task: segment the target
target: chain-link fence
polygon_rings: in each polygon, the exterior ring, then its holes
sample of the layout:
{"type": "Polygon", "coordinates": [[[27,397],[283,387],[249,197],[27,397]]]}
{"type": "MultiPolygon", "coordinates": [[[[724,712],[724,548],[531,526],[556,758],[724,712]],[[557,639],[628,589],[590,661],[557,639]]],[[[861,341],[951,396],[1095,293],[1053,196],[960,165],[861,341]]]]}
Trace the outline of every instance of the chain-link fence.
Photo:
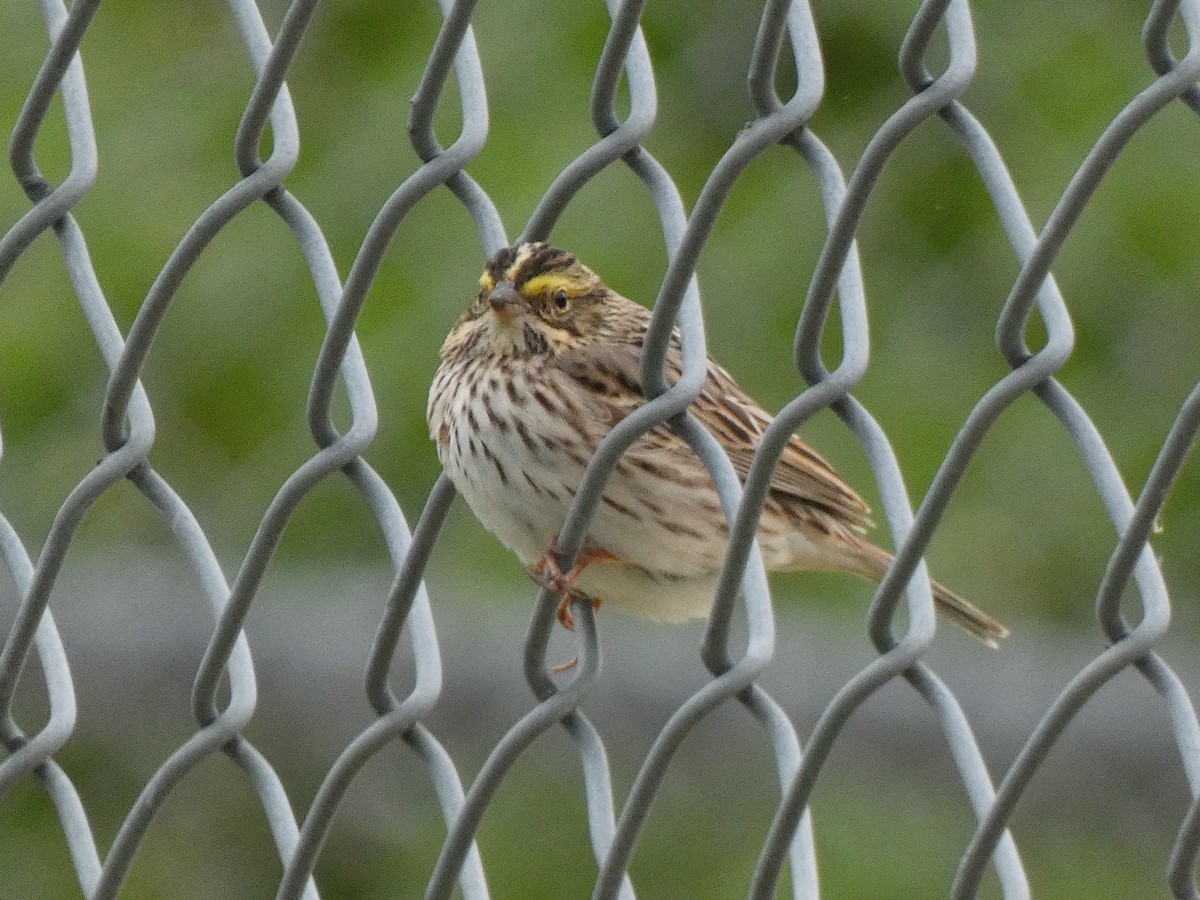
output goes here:
{"type": "MultiPolygon", "coordinates": [[[[1200,726],[1184,684],[1156,650],[1168,633],[1171,605],[1149,537],[1200,423],[1200,389],[1187,396],[1135,501],[1087,410],[1054,376],[1073,357],[1073,322],[1050,270],[1101,181],[1142,128],[1172,103],[1200,112],[1200,1],[1155,2],[1141,32],[1153,77],[1113,115],[1037,231],[993,139],[960,98],[976,77],[976,36],[966,0],[921,3],[903,38],[898,69],[912,96],[886,117],[854,165],[844,167],[807,124],[822,105],[826,65],[811,8],[804,2],[765,2],[751,51],[739,61],[749,83],[750,120],[724,150],[689,212],[667,168],[644,147],[658,114],[651,50],[640,26],[645,3],[608,0],[611,27],[596,56],[590,112],[598,136],[547,187],[519,237],[545,240],[581,190],[612,165],[632,169],[657,212],[669,260],[647,344],[647,405],[615,428],[591,461],[559,539],[567,562],[579,552],[605,481],[625,449],[650,427],[669,420],[695,448],[716,482],[731,526],[730,549],[699,657],[711,675],[664,723],[621,801],[616,803],[605,742],[584,711],[601,669],[601,642],[591,605],[575,603],[578,666],[554,676],[550,648],[557,598],[543,589],[525,641],[524,670],[533,701],[473,774],[463,770],[427,724],[442,698],[443,667],[423,575],[455,495],[447,478],[438,479],[411,530],[391,489],[364,459],[381,419],[355,330],[386,254],[413,208],[446,185],[474,221],[480,248],[469,267],[513,241],[485,188],[466,171],[489,139],[485,71],[472,30],[475,0],[441,0],[443,18],[411,106],[407,134],[423,163],[402,181],[373,219],[343,279],[317,218],[285,185],[300,155],[300,130],[285,80],[301,59],[317,0],[294,0],[272,38],[253,0],[231,0],[232,18],[257,76],[233,141],[240,177],[192,223],[162,265],[127,329],[120,328],[74,212],[98,183],[99,158],[83,60],[100,0],[39,0],[51,44],[12,130],[9,163],[31,206],[0,238],[0,284],[44,233],[54,231],[68,279],[109,373],[99,416],[105,453],[63,500],[43,542],[0,517],[11,622],[0,658],[1,798],[36,781],[56,812],[80,888],[88,898],[116,897],[171,794],[208,758],[224,753],[255,792],[283,868],[276,896],[317,898],[322,885],[314,876],[340,807],[360,772],[391,745],[404,744],[420,759],[445,819],[445,840],[430,872],[404,896],[489,897],[487,860],[474,841],[495,796],[528,749],[549,730],[563,728],[578,752],[597,871],[593,896],[633,898],[639,885],[628,874],[644,826],[682,744],[718,706],[740,702],[757,721],[777,767],[780,799],[762,846],[747,895],[774,898],[783,880],[794,897],[816,897],[819,886],[810,798],[847,725],[883,686],[904,680],[932,711],[977,824],[961,855],[950,895],[975,897],[990,866],[1007,898],[1031,896],[1018,846],[1006,829],[1040,766],[1085,704],[1122,672],[1135,671],[1154,688],[1191,793],[1164,879],[1175,897],[1199,897],[1192,877],[1200,842],[1200,726]],[[931,589],[922,558],[968,468],[1003,413],[1029,394],[1052,413],[1095,487],[1116,535],[1095,597],[1100,651],[1063,688],[994,782],[965,710],[928,661],[935,628],[931,589]],[[267,506],[232,578],[227,580],[213,545],[220,521],[203,529],[182,495],[156,468],[151,350],[181,285],[224,228],[265,203],[286,226],[303,255],[327,322],[308,396],[307,424],[317,449],[291,472],[267,506]],[[867,301],[856,242],[871,196],[907,137],[920,128],[946,128],[982,183],[1019,267],[996,326],[996,343],[1008,369],[974,403],[915,513],[888,435],[852,393],[869,367],[867,301]],[[216,619],[191,686],[195,726],[155,770],[111,836],[100,840],[71,774],[56,760],[77,731],[76,683],[49,603],[86,514],[126,478],[161,515],[216,619]],[[339,753],[306,809],[295,809],[277,769],[287,770],[245,736],[257,709],[256,667],[243,629],[289,521],[317,485],[343,474],[361,494],[396,571],[366,666],[366,697],[376,716],[339,753]],[[763,565],[751,539],[775,463],[793,431],[826,407],[840,416],[868,459],[898,556],[870,606],[868,636],[878,654],[835,693],[805,734],[761,683],[776,649],[776,626],[763,565]],[[697,267],[736,181],[769,148],[783,144],[816,183],[828,228],[795,327],[794,364],[810,386],[786,404],[763,440],[743,484],[714,440],[686,412],[699,390],[707,356],[697,267]],[[48,179],[36,161],[55,98],[61,98],[69,169],[64,178],[48,179]],[[39,729],[18,716],[19,685],[41,679],[49,713],[39,729]],[[672,385],[661,374],[672,323],[682,336],[683,376],[672,385]],[[452,84],[462,131],[445,147],[434,133],[452,84]],[[406,638],[412,662],[396,662],[406,638]]],[[[523,43],[516,29],[505,45],[532,66],[553,65],[554,54],[523,43]]],[[[20,854],[5,848],[5,867],[20,867],[20,854]]],[[[9,308],[23,301],[10,289],[0,299],[9,308]]],[[[203,872],[179,871],[172,880],[202,879],[203,872]]],[[[27,33],[4,35],[3,42],[32,42],[27,33]]],[[[433,345],[441,334],[406,336],[433,345]]],[[[423,398],[427,384],[404,386],[423,398]]]]}

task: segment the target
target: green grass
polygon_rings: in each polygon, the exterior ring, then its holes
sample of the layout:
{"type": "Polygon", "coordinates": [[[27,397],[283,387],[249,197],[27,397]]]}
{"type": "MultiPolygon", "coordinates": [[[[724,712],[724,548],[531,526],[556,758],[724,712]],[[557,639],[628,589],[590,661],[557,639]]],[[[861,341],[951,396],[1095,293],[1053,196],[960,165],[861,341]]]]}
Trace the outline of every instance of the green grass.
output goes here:
{"type": "MultiPolygon", "coordinates": [[[[840,773],[821,778],[813,808],[819,868],[824,893],[842,900],[911,900],[945,895],[973,824],[956,785],[883,773],[850,777],[840,773]]],[[[776,787],[758,774],[771,770],[762,750],[737,743],[727,753],[705,749],[703,767],[685,750],[685,763],[668,777],[648,820],[630,870],[641,898],[720,900],[744,895],[776,803],[776,787]]],[[[135,859],[122,897],[136,900],[206,900],[211,897],[271,897],[280,872],[264,819],[249,789],[227,760],[216,756],[195,769],[167,801],[135,859]]],[[[502,783],[478,836],[493,897],[545,900],[588,896],[596,873],[573,749],[553,731],[502,783]]],[[[374,900],[421,897],[445,832],[428,784],[414,765],[395,766],[396,754],[374,763],[373,789],[353,788],[335,823],[317,869],[319,887],[327,900],[374,900]]],[[[1035,896],[1049,900],[1161,896],[1170,837],[1079,820],[1066,827],[1017,815],[1016,836],[1035,896]]],[[[6,864],[0,866],[0,897],[77,898],[60,826],[42,790],[30,780],[16,789],[0,807],[6,864]]],[[[102,843],[110,840],[139,782],[128,757],[74,743],[63,755],[91,813],[91,823],[102,843]]],[[[1000,897],[995,876],[988,873],[981,898],[1000,897]]],[[[301,780],[312,788],[320,774],[309,770],[301,780]]],[[[777,896],[789,897],[786,873],[777,896]]]]}

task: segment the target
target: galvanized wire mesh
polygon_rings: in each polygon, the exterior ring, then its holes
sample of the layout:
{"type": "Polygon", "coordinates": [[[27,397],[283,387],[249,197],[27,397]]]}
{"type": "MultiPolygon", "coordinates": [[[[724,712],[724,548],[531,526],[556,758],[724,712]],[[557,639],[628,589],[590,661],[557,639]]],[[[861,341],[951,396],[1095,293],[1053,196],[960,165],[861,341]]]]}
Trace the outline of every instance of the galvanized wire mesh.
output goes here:
{"type": "Polygon", "coordinates": [[[0,238],[0,283],[40,234],[53,230],[74,291],[109,372],[100,425],[106,453],[65,499],[41,547],[0,517],[0,552],[20,599],[0,656],[0,733],[8,755],[0,765],[0,797],[36,778],[57,811],[81,889],[88,898],[117,897],[147,831],[174,788],[204,759],[222,752],[239,767],[266,814],[283,869],[278,898],[319,896],[313,873],[339,807],[359,771],[391,743],[404,742],[423,762],[445,818],[446,839],[424,890],[426,898],[489,896],[475,835],[498,789],[521,755],[548,729],[563,727],[579,752],[596,865],[595,898],[635,897],[628,872],[640,832],[681,743],[717,706],[736,700],[758,720],[777,763],[781,799],[748,890],[751,898],[773,897],[786,863],[793,897],[817,897],[819,885],[808,802],[839,735],[868,698],[890,681],[905,679],[934,713],[979,826],[962,854],[951,896],[974,897],[990,864],[1009,899],[1031,895],[1020,857],[1006,828],[1032,777],[1070,721],[1104,684],[1130,668],[1149,681],[1167,714],[1192,799],[1173,850],[1167,880],[1174,897],[1200,897],[1192,879],[1200,840],[1200,726],[1184,685],[1155,649],[1167,633],[1171,606],[1148,536],[1200,424],[1200,386],[1185,401],[1135,502],[1085,408],[1054,378],[1074,348],[1071,317],[1049,270],[1093,192],[1138,129],[1174,100],[1200,111],[1200,1],[1154,2],[1141,35],[1155,78],[1112,119],[1037,232],[993,140],[960,99],[976,73],[975,34],[966,0],[921,3],[903,41],[899,69],[913,95],[877,131],[849,175],[807,124],[823,100],[824,67],[811,9],[799,0],[767,1],[747,68],[753,117],[716,164],[689,214],[667,169],[642,146],[656,119],[655,83],[638,0],[607,0],[612,24],[595,70],[590,113],[599,137],[551,183],[521,234],[523,239],[546,239],[577,192],[606,167],[624,163],[639,177],[658,212],[670,262],[656,300],[641,376],[649,403],[616,427],[594,456],[559,538],[567,564],[579,552],[606,479],[624,450],[650,427],[670,420],[714,475],[731,525],[730,550],[700,655],[712,678],[678,707],[655,740],[617,814],[604,740],[582,710],[600,668],[600,640],[591,605],[576,603],[578,665],[565,682],[551,676],[547,655],[557,598],[543,590],[524,645],[525,675],[535,702],[501,739],[466,787],[452,757],[425,724],[442,691],[442,660],[422,576],[455,492],[445,477],[436,482],[412,531],[390,489],[361,456],[376,432],[378,412],[354,328],[389,245],[413,207],[444,184],[469,212],[488,256],[510,240],[488,193],[465,171],[489,137],[484,73],[471,28],[475,0],[439,0],[444,20],[412,104],[408,136],[423,162],[379,209],[343,281],[316,219],[284,185],[299,155],[299,129],[285,82],[317,7],[315,0],[294,0],[272,39],[253,0],[230,0],[233,19],[258,77],[234,139],[240,178],[199,217],[170,254],[124,335],[114,318],[72,210],[95,184],[99,167],[81,46],[100,2],[39,0],[51,45],[11,135],[9,164],[32,205],[0,238]],[[1096,601],[1098,623],[1109,645],[1067,684],[994,785],[966,714],[925,659],[936,629],[923,554],[969,464],[1004,410],[1031,393],[1059,420],[1096,487],[1117,535],[1096,601]],[[174,487],[153,468],[154,414],[141,382],[148,355],[182,280],[226,224],[262,200],[280,217],[302,250],[328,325],[311,383],[307,420],[316,449],[277,491],[232,581],[226,581],[207,535],[174,487]],[[868,367],[867,305],[855,240],[868,200],[900,143],[932,118],[946,123],[979,175],[1021,268],[997,321],[996,344],[1011,370],[978,399],[915,514],[889,438],[851,393],[868,367]],[[148,780],[107,849],[100,848],[75,785],[54,759],[76,730],[75,688],[48,599],[86,512],[124,478],[163,516],[212,606],[215,624],[191,691],[195,728],[148,780]],[[373,512],[397,572],[367,666],[366,695],[377,716],[337,757],[307,810],[295,812],[272,762],[244,736],[256,708],[255,670],[243,626],[289,519],[317,483],[341,471],[373,512]],[[775,624],[764,568],[752,540],[774,465],[794,429],[825,407],[835,410],[861,444],[874,473],[898,559],[874,596],[868,631],[878,656],[844,685],[803,740],[760,680],[775,647],[775,624]],[[735,181],[767,148],[782,143],[794,149],[819,186],[829,232],[796,324],[794,362],[810,386],[786,405],[762,442],[744,485],[713,438],[686,412],[704,377],[706,352],[696,267],[735,181]],[[71,172],[57,185],[43,177],[34,158],[54,96],[63,99],[71,172]],[[30,734],[13,713],[18,680],[32,659],[38,665],[51,711],[44,726],[30,734]],[[461,110],[462,132],[445,148],[432,124],[452,76],[461,110]],[[668,338],[676,325],[683,339],[683,376],[668,385],[663,367],[668,338]],[[413,681],[405,690],[393,685],[393,665],[404,633],[412,645],[413,681]],[[842,357],[828,368],[820,352],[831,320],[837,321],[842,357]],[[777,92],[782,54],[790,55],[798,87],[786,99],[777,92]],[[333,412],[338,386],[349,400],[349,428],[337,429],[333,412]],[[935,74],[926,59],[940,40],[949,51],[935,74]],[[740,601],[747,629],[744,646],[732,641],[740,601]],[[1188,52],[1176,59],[1168,38],[1179,29],[1188,52]],[[1121,593],[1132,579],[1141,604],[1133,609],[1121,593]],[[1030,347],[1030,322],[1036,317],[1046,337],[1030,347]],[[628,89],[628,115],[618,113],[621,80],[628,89]],[[272,152],[258,155],[269,128],[272,152]]]}

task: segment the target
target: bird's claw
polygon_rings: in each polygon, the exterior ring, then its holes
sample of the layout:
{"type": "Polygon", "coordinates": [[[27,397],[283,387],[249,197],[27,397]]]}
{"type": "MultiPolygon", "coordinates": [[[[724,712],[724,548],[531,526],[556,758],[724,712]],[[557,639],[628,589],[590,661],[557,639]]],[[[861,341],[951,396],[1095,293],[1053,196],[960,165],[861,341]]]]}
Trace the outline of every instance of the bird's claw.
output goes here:
{"type": "Polygon", "coordinates": [[[575,567],[567,573],[563,573],[556,560],[556,551],[552,548],[547,551],[532,570],[531,575],[536,583],[568,601],[570,597],[580,595],[573,589],[573,582],[578,574],[575,567]]]}
{"type": "Polygon", "coordinates": [[[581,599],[590,602],[594,611],[599,610],[602,601],[579,593],[571,593],[563,596],[557,610],[556,616],[559,622],[569,631],[574,631],[574,618],[570,608],[572,601],[576,599],[581,599]]]}
{"type": "MultiPolygon", "coordinates": [[[[613,554],[599,548],[585,547],[579,554],[575,564],[568,572],[563,573],[557,562],[560,549],[556,535],[551,541],[546,551],[530,573],[534,581],[562,598],[555,617],[567,630],[574,631],[574,619],[570,609],[571,601],[578,598],[592,603],[594,611],[600,608],[601,600],[590,597],[574,587],[574,583],[585,568],[593,563],[614,560],[613,554]]],[[[574,660],[562,670],[573,667],[574,660]]]]}

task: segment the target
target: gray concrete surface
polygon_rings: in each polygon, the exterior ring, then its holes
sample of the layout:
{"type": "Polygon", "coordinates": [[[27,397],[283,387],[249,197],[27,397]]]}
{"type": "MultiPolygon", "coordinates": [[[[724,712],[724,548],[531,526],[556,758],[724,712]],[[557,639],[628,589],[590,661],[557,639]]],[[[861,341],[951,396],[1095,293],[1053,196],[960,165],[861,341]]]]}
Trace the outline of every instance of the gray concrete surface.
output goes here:
{"type": "MultiPolygon", "coordinates": [[[[80,707],[78,738],[120,750],[130,773],[144,779],[188,733],[190,684],[213,618],[177,559],[161,558],[119,566],[111,558],[72,558],[51,601],[72,666],[80,707]]],[[[259,706],[248,734],[279,765],[286,782],[297,772],[308,772],[297,806],[338,751],[372,718],[361,688],[364,664],[388,584],[386,570],[278,570],[272,572],[246,623],[259,680],[259,706]]],[[[1020,816],[1040,820],[1083,820],[1168,841],[1186,805],[1187,790],[1162,707],[1140,677],[1126,672],[1095,697],[1057,746],[1020,807],[1020,816]]],[[[510,587],[501,599],[484,587],[434,573],[431,586],[446,672],[444,696],[428,723],[452,753],[467,781],[501,733],[533,703],[520,671],[522,643],[533,594],[510,587]]],[[[1001,651],[990,651],[950,628],[940,634],[929,660],[962,700],[994,774],[1002,771],[1038,718],[1069,678],[1101,648],[1097,633],[1042,629],[1019,621],[1001,651]]],[[[647,747],[668,715],[706,679],[696,651],[702,628],[655,625],[601,609],[605,669],[584,707],[605,736],[613,759],[619,804],[647,747]]],[[[841,737],[823,780],[855,779],[869,785],[894,780],[955,790],[948,752],[933,717],[906,684],[891,684],[864,705],[841,737]]],[[[838,688],[873,655],[853,619],[819,614],[814,605],[788,603],[794,580],[780,592],[779,654],[762,683],[783,703],[804,735],[838,688]]],[[[680,751],[677,779],[703,787],[705,779],[738,777],[756,766],[765,780],[773,778],[763,736],[749,716],[733,704],[715,714],[680,751]]],[[[530,754],[529,767],[558,767],[569,780],[579,772],[566,739],[556,733],[530,754]]],[[[1164,652],[1190,688],[1200,684],[1196,653],[1182,636],[1169,641],[1164,652]]],[[[396,771],[391,762],[370,766],[356,795],[368,804],[380,784],[394,796],[396,771]]],[[[19,708],[31,727],[41,716],[35,667],[29,667],[19,708]]],[[[1,586],[0,609],[11,616],[12,586],[1,586]]],[[[396,684],[406,684],[407,660],[396,664],[396,684]]],[[[560,643],[563,660],[573,653],[565,633],[560,643]]]]}

